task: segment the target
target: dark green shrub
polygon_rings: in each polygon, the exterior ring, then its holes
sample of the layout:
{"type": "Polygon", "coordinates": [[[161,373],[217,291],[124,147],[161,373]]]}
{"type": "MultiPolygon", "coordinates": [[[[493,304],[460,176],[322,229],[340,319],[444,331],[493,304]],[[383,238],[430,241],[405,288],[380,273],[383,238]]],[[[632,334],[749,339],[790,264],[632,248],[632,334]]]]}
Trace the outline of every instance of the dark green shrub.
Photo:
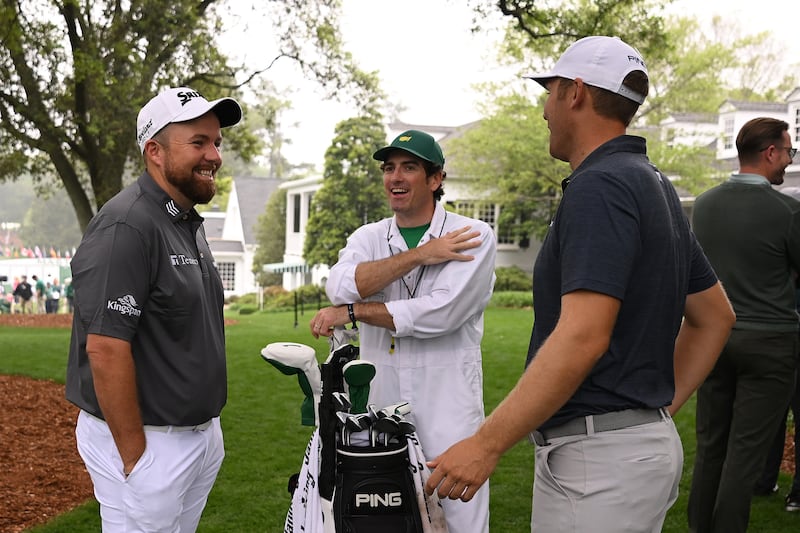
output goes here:
{"type": "Polygon", "coordinates": [[[532,307],[532,293],[528,291],[496,291],[492,296],[490,303],[491,306],[513,308],[527,308],[532,307]]]}
{"type": "Polygon", "coordinates": [[[506,291],[532,291],[532,275],[528,273],[515,265],[510,267],[499,267],[495,269],[496,279],[494,289],[495,292],[506,291]]]}

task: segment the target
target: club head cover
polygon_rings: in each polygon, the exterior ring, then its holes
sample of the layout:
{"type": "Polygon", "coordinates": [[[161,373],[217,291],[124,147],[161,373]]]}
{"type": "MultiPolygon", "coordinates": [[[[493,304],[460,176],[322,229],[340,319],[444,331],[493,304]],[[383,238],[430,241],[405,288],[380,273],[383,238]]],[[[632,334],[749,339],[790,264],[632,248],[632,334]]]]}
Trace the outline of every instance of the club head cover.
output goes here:
{"type": "Polygon", "coordinates": [[[344,381],[348,384],[351,407],[350,412],[356,414],[366,412],[367,403],[369,398],[370,384],[376,373],[375,365],[369,361],[359,360],[354,360],[345,364],[343,368],[343,373],[344,381]]]}
{"type": "Polygon", "coordinates": [[[315,349],[302,344],[281,342],[267,345],[261,352],[262,358],[285,375],[297,375],[298,383],[305,396],[301,406],[301,424],[307,426],[314,426],[318,423],[317,407],[321,393],[321,379],[320,372],[316,359],[315,349]]]}

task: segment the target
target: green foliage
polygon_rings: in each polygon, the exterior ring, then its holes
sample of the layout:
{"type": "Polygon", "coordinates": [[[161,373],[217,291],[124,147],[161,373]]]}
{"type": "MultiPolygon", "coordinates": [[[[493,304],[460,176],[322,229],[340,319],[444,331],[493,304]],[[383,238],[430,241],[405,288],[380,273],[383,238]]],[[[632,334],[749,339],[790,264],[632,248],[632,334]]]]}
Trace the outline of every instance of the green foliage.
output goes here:
{"type": "Polygon", "coordinates": [[[265,309],[270,310],[283,310],[291,308],[297,305],[303,308],[312,308],[317,309],[331,305],[323,288],[311,285],[306,285],[292,291],[286,291],[277,287],[271,288],[264,293],[264,301],[265,309]]]}
{"type": "Polygon", "coordinates": [[[385,145],[385,134],[379,114],[373,114],[366,116],[353,118],[340,122],[336,127],[333,142],[326,152],[322,187],[314,195],[307,225],[304,247],[304,257],[308,265],[326,264],[331,266],[337,261],[339,250],[345,245],[347,237],[361,225],[382,219],[390,215],[385,196],[379,164],[371,157],[375,151],[385,145]]]}
{"type": "MultiPolygon", "coordinates": [[[[95,211],[122,188],[124,175],[140,165],[141,156],[135,142],[135,119],[141,106],[163,87],[188,85],[209,97],[237,95],[237,74],[243,71],[246,84],[260,73],[247,68],[232,68],[227,57],[213,44],[221,29],[223,9],[217,10],[217,0],[134,0],[127,2],[51,2],[36,0],[27,2],[3,2],[0,6],[0,26],[4,32],[0,44],[0,117],[0,182],[27,172],[48,187],[58,182],[70,199],[81,228],[85,228],[95,211]]],[[[280,47],[278,57],[289,57],[333,92],[348,93],[342,89],[359,89],[359,102],[374,101],[379,94],[375,77],[362,73],[353,65],[351,57],[342,51],[337,25],[340,9],[338,0],[266,2],[254,14],[275,37],[280,47]]],[[[226,132],[226,146],[247,159],[261,150],[261,142],[246,125],[248,113],[245,108],[245,125],[226,132]]]]}
{"type": "Polygon", "coordinates": [[[650,83],[650,91],[646,100],[639,112],[639,116],[651,124],[656,124],[670,114],[690,112],[715,114],[726,95],[725,87],[720,78],[720,73],[733,67],[736,62],[737,50],[721,42],[714,36],[702,31],[696,19],[675,18],[667,21],[667,32],[669,47],[660,53],[651,56],[645,55],[648,67],[650,83]]]}
{"type": "Polygon", "coordinates": [[[496,279],[494,287],[494,292],[507,291],[532,291],[532,275],[517,266],[511,266],[509,267],[499,267],[495,269],[495,273],[496,279]]]}
{"type": "MultiPolygon", "coordinates": [[[[301,393],[294,378],[282,374],[261,360],[260,351],[267,343],[283,341],[306,344],[315,349],[320,363],[327,357],[329,348],[326,340],[313,338],[305,325],[310,313],[297,317],[291,312],[228,316],[235,322],[226,327],[229,396],[222,418],[226,449],[226,457],[197,530],[206,533],[240,533],[281,531],[289,504],[286,488],[288,477],[298,470],[312,429],[300,425],[301,393]]],[[[482,345],[484,365],[484,399],[487,413],[491,412],[508,393],[522,374],[533,317],[530,309],[510,309],[490,307],[485,314],[485,333],[482,345]]],[[[523,440],[502,457],[491,479],[490,527],[493,532],[529,532],[534,459],[532,446],[523,440]]],[[[0,326],[0,373],[24,375],[63,383],[65,378],[65,350],[69,342],[70,330],[16,328],[0,326]]],[[[695,408],[693,397],[674,418],[683,443],[685,459],[678,500],[668,512],[663,533],[682,533],[686,531],[686,504],[691,481],[695,447],[695,408]]],[[[750,526],[753,531],[795,531],[798,517],[784,511],[780,496],[753,499],[750,526]]],[[[93,499],[43,526],[32,528],[31,533],[54,533],[100,531],[99,507],[93,499]]],[[[60,452],[80,461],[75,448],[65,446],[60,452]]],[[[782,472],[779,481],[782,488],[788,487],[792,479],[782,472]]]]}
{"type": "MultiPolygon", "coordinates": [[[[508,32],[505,44],[521,59],[532,56],[544,58],[543,62],[554,61],[571,42],[586,34],[619,35],[641,50],[647,62],[651,83],[650,93],[638,116],[641,124],[657,124],[673,113],[715,114],[726,97],[752,96],[763,90],[764,82],[749,74],[759,72],[758,65],[770,67],[778,63],[765,35],[741,36],[736,29],[717,21],[712,35],[706,35],[695,20],[683,18],[660,19],[659,10],[642,10],[664,2],[631,1],[627,2],[589,2],[574,0],[552,8],[527,2],[500,2],[499,6],[518,23],[508,32]],[[644,26],[658,29],[653,35],[640,31],[644,26]],[[642,20],[642,26],[631,24],[631,20],[642,20]],[[588,26],[599,31],[585,31],[588,26]]],[[[509,231],[516,238],[544,235],[560,198],[560,180],[571,172],[569,167],[549,157],[549,134],[541,105],[531,103],[530,95],[511,93],[504,87],[488,85],[485,90],[489,97],[485,109],[485,118],[448,143],[447,149],[456,165],[454,173],[461,178],[472,179],[475,190],[485,198],[503,206],[498,221],[498,233],[509,231]]],[[[666,175],[679,178],[674,183],[690,194],[697,194],[715,183],[720,176],[714,151],[706,146],[679,145],[652,133],[652,127],[638,133],[648,137],[648,156],[666,175]]]]}
{"type": "Polygon", "coordinates": [[[540,105],[532,104],[525,95],[512,94],[498,97],[487,110],[487,117],[447,143],[446,148],[450,158],[457,163],[454,174],[461,177],[474,179],[474,186],[484,194],[487,200],[501,204],[503,208],[498,219],[498,232],[507,232],[518,238],[526,238],[532,233],[543,237],[561,195],[561,180],[569,174],[569,166],[549,156],[549,131],[542,117],[543,111],[540,105]]]}
{"type": "Polygon", "coordinates": [[[722,174],[727,175],[727,172],[722,172],[718,169],[714,151],[705,146],[689,146],[664,142],[649,135],[645,135],[648,139],[648,156],[665,175],[678,177],[673,183],[676,187],[680,187],[692,195],[697,195],[717,183],[722,174]]]}
{"type": "Polygon", "coordinates": [[[492,296],[489,304],[496,307],[517,308],[531,308],[533,304],[531,291],[495,291],[492,296]]]}
{"type": "Polygon", "coordinates": [[[663,8],[670,0],[564,0],[557,2],[535,2],[528,0],[499,0],[496,4],[502,14],[510,19],[502,53],[518,61],[533,61],[538,63],[540,58],[544,58],[544,64],[551,64],[572,43],[582,37],[593,35],[614,35],[630,43],[636,43],[636,47],[648,58],[654,57],[668,49],[670,44],[663,22],[663,8]]]}
{"type": "Polygon", "coordinates": [[[265,287],[282,284],[282,274],[263,272],[263,264],[277,263],[283,261],[286,237],[286,222],[287,196],[283,190],[277,190],[269,199],[264,211],[258,218],[255,228],[255,234],[257,246],[253,259],[253,272],[259,285],[265,287]]]}

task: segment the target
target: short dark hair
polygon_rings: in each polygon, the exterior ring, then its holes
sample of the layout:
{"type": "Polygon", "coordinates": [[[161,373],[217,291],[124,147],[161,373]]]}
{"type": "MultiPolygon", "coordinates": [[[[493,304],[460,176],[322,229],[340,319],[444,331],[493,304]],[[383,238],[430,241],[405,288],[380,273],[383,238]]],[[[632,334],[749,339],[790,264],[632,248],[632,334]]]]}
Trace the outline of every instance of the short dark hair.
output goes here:
{"type": "Polygon", "coordinates": [[[444,193],[443,186],[443,182],[446,177],[446,173],[441,165],[425,160],[421,160],[423,164],[425,170],[426,178],[432,176],[436,173],[440,171],[442,172],[442,181],[436,191],[433,192],[434,198],[437,202],[441,199],[444,193]]]}
{"type": "MultiPolygon", "coordinates": [[[[639,108],[640,104],[628,98],[610,91],[592,86],[587,86],[593,95],[593,108],[595,112],[602,116],[609,118],[618,120],[628,127],[639,108]]],[[[633,91],[646,97],[649,91],[649,80],[647,74],[640,70],[634,70],[627,74],[622,84],[633,91]]]]}
{"type": "Polygon", "coordinates": [[[789,127],[787,122],[777,119],[766,117],[759,117],[750,120],[741,127],[736,139],[736,145],[740,163],[748,164],[756,162],[761,151],[773,144],[782,141],[783,131],[788,131],[789,127]]]}
{"type": "MultiPolygon", "coordinates": [[[[605,89],[586,84],[586,89],[592,93],[593,109],[598,115],[620,121],[628,127],[639,108],[640,104],[628,98],[605,89]]],[[[622,84],[637,93],[647,96],[649,89],[649,80],[646,73],[638,69],[627,74],[622,84]]],[[[559,99],[564,98],[568,87],[575,81],[565,78],[558,78],[569,83],[559,83],[557,94],[559,99]]]]}

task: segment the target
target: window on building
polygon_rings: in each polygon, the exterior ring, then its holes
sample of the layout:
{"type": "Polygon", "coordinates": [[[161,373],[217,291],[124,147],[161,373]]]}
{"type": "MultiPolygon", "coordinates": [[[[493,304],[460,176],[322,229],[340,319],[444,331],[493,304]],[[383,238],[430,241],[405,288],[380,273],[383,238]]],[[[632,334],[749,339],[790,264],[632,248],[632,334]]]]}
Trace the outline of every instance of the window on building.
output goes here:
{"type": "Polygon", "coordinates": [[[293,233],[300,233],[301,213],[301,194],[293,194],[292,197],[293,223],[293,233]]]}
{"type": "Polygon", "coordinates": [[[501,208],[499,204],[483,202],[457,202],[454,206],[458,212],[467,216],[481,220],[485,222],[491,226],[495,233],[498,244],[503,244],[518,245],[517,240],[513,237],[513,233],[510,228],[499,228],[497,222],[501,208]]]}
{"type": "Polygon", "coordinates": [[[733,118],[729,118],[724,120],[724,137],[723,135],[724,148],[725,150],[733,149],[734,145],[734,122],[733,118]]]}
{"type": "Polygon", "coordinates": [[[231,291],[235,290],[235,263],[231,262],[220,262],[216,265],[223,285],[223,289],[227,291],[231,291]]]}
{"type": "Polygon", "coordinates": [[[794,129],[795,133],[793,142],[800,142],[800,106],[798,106],[795,110],[795,127],[794,129]]]}

